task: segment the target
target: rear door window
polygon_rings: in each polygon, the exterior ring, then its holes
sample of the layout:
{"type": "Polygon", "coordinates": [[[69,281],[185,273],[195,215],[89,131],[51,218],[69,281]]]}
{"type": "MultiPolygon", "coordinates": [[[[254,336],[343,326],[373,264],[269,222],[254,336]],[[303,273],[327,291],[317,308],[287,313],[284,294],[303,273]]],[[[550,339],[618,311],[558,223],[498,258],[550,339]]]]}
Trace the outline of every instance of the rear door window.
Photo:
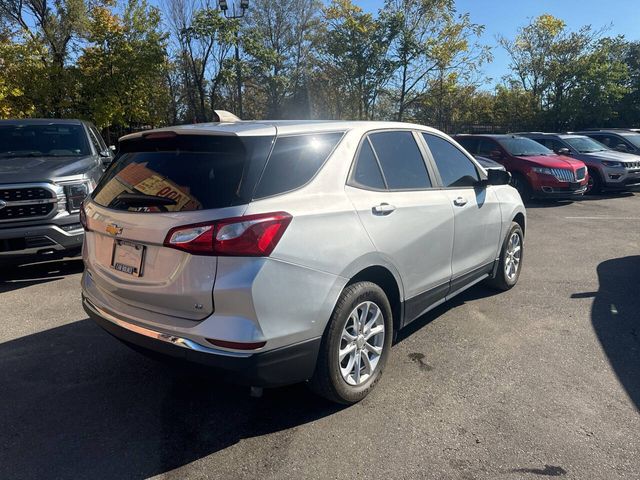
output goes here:
{"type": "Polygon", "coordinates": [[[343,132],[332,133],[310,134],[278,137],[253,199],[259,199],[287,192],[302,187],[314,177],[343,136],[343,132]]]}
{"type": "Polygon", "coordinates": [[[389,190],[420,189],[428,188],[432,186],[422,154],[411,131],[390,131],[370,134],[369,138],[378,159],[388,186],[389,190]]]}
{"type": "Polygon", "coordinates": [[[100,205],[112,209],[141,212],[186,211],[229,207],[249,203],[260,175],[263,170],[273,142],[273,136],[244,137],[203,135],[169,135],[165,137],[150,139],[140,138],[121,142],[119,155],[105,173],[92,196],[93,200],[100,205]],[[168,199],[161,202],[157,197],[168,199]]]}

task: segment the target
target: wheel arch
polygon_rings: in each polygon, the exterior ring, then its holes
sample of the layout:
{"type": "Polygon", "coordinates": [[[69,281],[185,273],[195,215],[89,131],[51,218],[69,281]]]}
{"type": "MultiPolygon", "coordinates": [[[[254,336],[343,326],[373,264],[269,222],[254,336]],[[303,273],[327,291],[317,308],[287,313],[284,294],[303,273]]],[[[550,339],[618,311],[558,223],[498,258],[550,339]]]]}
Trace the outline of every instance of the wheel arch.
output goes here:
{"type": "Polygon", "coordinates": [[[521,228],[524,236],[525,233],[526,235],[526,220],[525,215],[521,212],[517,212],[513,218],[513,221],[517,223],[521,228]]]}
{"type": "Polygon", "coordinates": [[[370,265],[355,273],[350,279],[345,287],[360,282],[366,281],[371,282],[379,286],[384,292],[388,299],[391,306],[393,317],[394,331],[398,331],[402,327],[403,303],[403,294],[396,276],[386,266],[378,265],[370,265]]]}

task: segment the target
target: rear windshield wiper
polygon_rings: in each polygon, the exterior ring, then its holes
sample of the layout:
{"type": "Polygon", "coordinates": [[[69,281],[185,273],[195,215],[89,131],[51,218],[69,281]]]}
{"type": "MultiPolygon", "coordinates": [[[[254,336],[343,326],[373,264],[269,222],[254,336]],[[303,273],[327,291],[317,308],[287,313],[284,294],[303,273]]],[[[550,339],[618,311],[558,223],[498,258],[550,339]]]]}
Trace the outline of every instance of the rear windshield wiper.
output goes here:
{"type": "Polygon", "coordinates": [[[115,197],[112,204],[124,204],[130,206],[169,206],[177,204],[176,200],[170,198],[150,195],[139,193],[129,193],[123,192],[115,197]]]}

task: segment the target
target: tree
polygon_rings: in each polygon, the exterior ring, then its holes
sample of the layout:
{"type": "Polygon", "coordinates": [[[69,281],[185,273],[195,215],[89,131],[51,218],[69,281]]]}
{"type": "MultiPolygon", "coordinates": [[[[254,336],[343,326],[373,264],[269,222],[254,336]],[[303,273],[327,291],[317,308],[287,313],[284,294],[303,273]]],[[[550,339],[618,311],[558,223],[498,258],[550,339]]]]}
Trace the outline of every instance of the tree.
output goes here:
{"type": "Polygon", "coordinates": [[[563,123],[577,129],[595,126],[625,126],[620,121],[620,107],[624,108],[623,99],[627,98],[631,91],[629,67],[625,62],[625,51],[627,44],[621,36],[616,38],[604,38],[598,42],[594,50],[581,59],[581,68],[576,83],[576,87],[569,92],[566,104],[566,111],[562,113],[563,123]]]}
{"type": "Polygon", "coordinates": [[[150,7],[145,0],[128,0],[121,16],[106,6],[96,6],[91,10],[87,38],[92,43],[84,48],[78,62],[82,96],[86,115],[92,118],[98,126],[104,127],[115,125],[125,127],[161,124],[166,119],[169,99],[165,79],[165,53],[166,35],[160,31],[160,11],[155,7],[150,7]]]}
{"type": "Polygon", "coordinates": [[[57,0],[52,4],[44,0],[0,0],[0,17],[4,16],[18,28],[19,34],[25,38],[32,44],[43,45],[46,49],[39,52],[44,74],[47,78],[48,93],[42,100],[47,103],[39,103],[36,108],[38,113],[44,116],[62,116],[71,109],[74,90],[72,71],[67,66],[72,45],[79,40],[86,28],[88,19],[85,0],[57,0]]]}
{"type": "Polygon", "coordinates": [[[499,37],[499,44],[507,51],[511,58],[511,67],[518,82],[524,90],[531,93],[537,104],[539,109],[547,112],[547,129],[560,129],[566,126],[565,118],[569,107],[569,98],[573,89],[577,87],[585,67],[585,57],[595,49],[597,39],[601,36],[601,31],[594,31],[591,26],[585,26],[574,32],[567,31],[565,22],[551,15],[545,14],[534,19],[531,23],[520,29],[514,40],[509,40],[503,37],[499,37]]]}
{"type": "MultiPolygon", "coordinates": [[[[397,120],[402,121],[406,112],[428,89],[430,95],[441,93],[440,99],[444,102],[444,96],[453,79],[457,82],[469,80],[483,62],[491,57],[488,48],[477,44],[476,40],[485,27],[472,23],[468,14],[457,16],[453,0],[386,0],[384,9],[383,18],[397,34],[391,48],[390,56],[395,68],[394,81],[394,88],[397,98],[397,120]]],[[[444,106],[440,104],[439,111],[444,112],[444,106]]]]}
{"type": "Polygon", "coordinates": [[[619,110],[620,112],[619,126],[629,126],[640,127],[640,42],[635,42],[629,42],[625,45],[622,59],[626,66],[628,74],[627,92],[620,102],[619,110]]]}
{"type": "Polygon", "coordinates": [[[46,54],[44,47],[36,41],[17,42],[8,30],[2,29],[0,33],[0,78],[0,118],[12,118],[29,116],[36,112],[36,100],[41,97],[41,92],[43,88],[43,67],[40,61],[41,56],[46,54]]]}
{"type": "Polygon", "coordinates": [[[393,74],[393,64],[388,57],[388,51],[396,33],[390,24],[375,18],[347,0],[333,0],[329,7],[325,8],[323,12],[326,30],[321,33],[324,40],[319,47],[322,75],[328,88],[337,93],[337,101],[334,114],[339,118],[373,119],[376,101],[393,74]]]}
{"type": "Polygon", "coordinates": [[[321,4],[318,0],[255,0],[252,5],[247,25],[243,32],[243,47],[248,58],[247,62],[254,90],[266,100],[266,117],[271,118],[282,118],[288,108],[302,116],[309,116],[310,110],[305,92],[312,65],[312,54],[313,38],[319,23],[321,4]]]}
{"type": "Polygon", "coordinates": [[[208,3],[201,3],[197,0],[168,0],[170,22],[178,48],[175,62],[181,70],[185,93],[189,106],[187,119],[192,122],[203,122],[211,119],[214,106],[220,99],[220,91],[225,80],[233,75],[229,55],[238,38],[239,21],[227,19],[215,8],[210,7],[208,3]]]}

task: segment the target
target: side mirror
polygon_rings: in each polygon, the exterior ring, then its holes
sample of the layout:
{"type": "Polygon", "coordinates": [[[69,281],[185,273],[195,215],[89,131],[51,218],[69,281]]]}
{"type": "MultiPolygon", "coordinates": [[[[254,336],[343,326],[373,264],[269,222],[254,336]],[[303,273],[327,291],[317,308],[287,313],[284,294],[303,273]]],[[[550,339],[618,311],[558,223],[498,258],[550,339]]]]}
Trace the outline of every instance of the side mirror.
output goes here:
{"type": "Polygon", "coordinates": [[[569,148],[563,147],[558,149],[557,149],[555,153],[556,153],[559,155],[569,155],[571,152],[569,148]]]}
{"type": "Polygon", "coordinates": [[[488,169],[487,172],[487,185],[508,185],[511,181],[511,175],[508,171],[500,169],[488,169]]]}

